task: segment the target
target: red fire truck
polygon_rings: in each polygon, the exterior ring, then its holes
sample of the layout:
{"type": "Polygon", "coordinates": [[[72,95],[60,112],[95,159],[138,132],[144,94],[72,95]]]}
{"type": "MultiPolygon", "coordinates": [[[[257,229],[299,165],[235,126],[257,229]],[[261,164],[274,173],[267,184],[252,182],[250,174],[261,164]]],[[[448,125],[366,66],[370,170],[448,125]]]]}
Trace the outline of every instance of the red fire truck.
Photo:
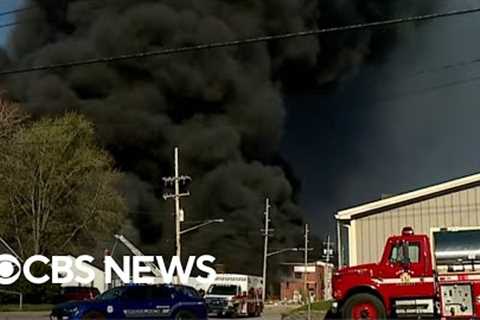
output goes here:
{"type": "Polygon", "coordinates": [[[391,236],[387,239],[381,260],[377,263],[341,268],[333,276],[332,282],[334,301],[332,310],[345,319],[373,319],[409,317],[464,318],[480,318],[480,230],[471,228],[440,228],[432,231],[431,235],[416,235],[411,227],[405,227],[400,235],[391,236]]]}

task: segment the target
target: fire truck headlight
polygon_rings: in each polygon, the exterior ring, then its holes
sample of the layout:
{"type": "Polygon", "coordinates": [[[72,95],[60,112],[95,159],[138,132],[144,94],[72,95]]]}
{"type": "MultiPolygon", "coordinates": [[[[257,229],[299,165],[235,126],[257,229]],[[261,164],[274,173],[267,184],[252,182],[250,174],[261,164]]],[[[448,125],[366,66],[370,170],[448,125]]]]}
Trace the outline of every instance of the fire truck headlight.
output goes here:
{"type": "Polygon", "coordinates": [[[332,310],[334,310],[336,313],[338,310],[338,302],[334,301],[331,306],[332,310]]]}

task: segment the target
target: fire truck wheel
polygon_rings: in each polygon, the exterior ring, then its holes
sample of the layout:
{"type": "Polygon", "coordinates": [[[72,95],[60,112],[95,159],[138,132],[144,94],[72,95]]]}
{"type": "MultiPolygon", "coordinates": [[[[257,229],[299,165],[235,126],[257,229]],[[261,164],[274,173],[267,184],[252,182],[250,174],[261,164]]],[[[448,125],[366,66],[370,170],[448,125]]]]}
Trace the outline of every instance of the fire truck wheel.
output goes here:
{"type": "Polygon", "coordinates": [[[346,301],[342,309],[342,318],[347,319],[352,319],[356,320],[365,319],[386,319],[386,312],[383,304],[381,300],[375,296],[371,294],[365,293],[360,293],[352,296],[346,301]]]}
{"type": "Polygon", "coordinates": [[[81,319],[86,320],[105,320],[106,318],[103,314],[98,312],[92,311],[93,312],[89,312],[81,319]]]}
{"type": "Polygon", "coordinates": [[[338,315],[333,313],[330,309],[326,314],[324,320],[330,320],[337,319],[338,317],[338,315]]]}

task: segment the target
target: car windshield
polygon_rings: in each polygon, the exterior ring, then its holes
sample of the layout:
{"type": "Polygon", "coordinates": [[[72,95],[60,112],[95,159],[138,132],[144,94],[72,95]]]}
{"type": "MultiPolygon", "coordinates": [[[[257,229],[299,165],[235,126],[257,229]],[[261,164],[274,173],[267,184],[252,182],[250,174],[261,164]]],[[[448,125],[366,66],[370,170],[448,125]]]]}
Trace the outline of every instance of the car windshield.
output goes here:
{"type": "Polygon", "coordinates": [[[209,289],[208,293],[214,295],[233,295],[237,294],[237,289],[238,287],[234,285],[212,285],[209,289]]]}
{"type": "Polygon", "coordinates": [[[107,291],[96,297],[97,300],[111,300],[119,297],[122,296],[123,290],[124,292],[123,288],[114,288],[107,291]]]}

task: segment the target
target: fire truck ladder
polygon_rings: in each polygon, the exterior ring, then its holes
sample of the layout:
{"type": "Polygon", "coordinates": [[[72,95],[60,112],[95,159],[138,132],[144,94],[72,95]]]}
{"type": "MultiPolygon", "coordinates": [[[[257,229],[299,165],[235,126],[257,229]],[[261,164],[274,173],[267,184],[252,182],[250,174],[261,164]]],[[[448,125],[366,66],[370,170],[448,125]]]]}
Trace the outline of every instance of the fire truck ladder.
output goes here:
{"type": "MultiPolygon", "coordinates": [[[[119,241],[127,248],[136,256],[144,256],[143,252],[139,249],[129,240],[125,237],[125,236],[117,234],[113,236],[119,241]]],[[[146,266],[150,267],[150,268],[152,272],[156,277],[163,278],[160,270],[155,263],[151,262],[145,262],[146,266]]],[[[112,255],[113,255],[117,242],[116,242],[112,250],[112,255]]]]}
{"type": "MultiPolygon", "coordinates": [[[[14,291],[10,290],[0,289],[0,293],[8,294],[11,295],[15,295],[19,297],[19,310],[23,310],[23,293],[18,291],[14,291]]],[[[25,262],[23,260],[11,246],[1,237],[0,238],[0,244],[4,246],[7,250],[21,262],[25,262]]]]}
{"type": "Polygon", "coordinates": [[[7,250],[11,252],[12,255],[16,257],[19,261],[23,263],[24,262],[23,260],[13,249],[1,236],[0,239],[0,244],[2,244],[7,250]]]}

